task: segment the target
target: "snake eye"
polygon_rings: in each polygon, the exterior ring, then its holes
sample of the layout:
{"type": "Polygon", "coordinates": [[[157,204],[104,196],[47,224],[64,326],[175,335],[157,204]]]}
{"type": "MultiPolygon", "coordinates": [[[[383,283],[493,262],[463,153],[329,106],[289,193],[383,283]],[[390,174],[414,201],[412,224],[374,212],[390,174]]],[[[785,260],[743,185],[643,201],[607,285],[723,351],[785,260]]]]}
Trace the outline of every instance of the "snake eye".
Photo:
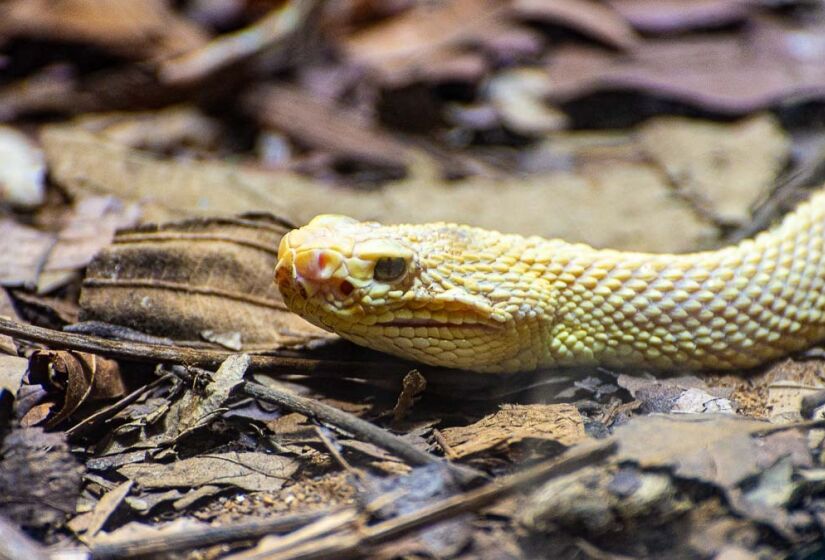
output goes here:
{"type": "Polygon", "coordinates": [[[377,260],[374,269],[373,276],[375,280],[385,282],[391,282],[399,280],[406,272],[407,264],[405,259],[401,257],[382,257],[377,260]]]}

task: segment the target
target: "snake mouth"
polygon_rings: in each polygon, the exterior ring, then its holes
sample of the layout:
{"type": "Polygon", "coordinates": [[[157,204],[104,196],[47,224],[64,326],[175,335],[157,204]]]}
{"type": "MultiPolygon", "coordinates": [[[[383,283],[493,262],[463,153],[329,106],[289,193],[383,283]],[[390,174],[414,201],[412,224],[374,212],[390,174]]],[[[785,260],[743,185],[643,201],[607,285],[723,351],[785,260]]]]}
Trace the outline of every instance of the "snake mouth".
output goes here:
{"type": "Polygon", "coordinates": [[[444,327],[459,328],[474,329],[493,330],[498,328],[494,325],[482,323],[460,322],[453,322],[449,321],[443,322],[430,319],[405,319],[376,323],[377,326],[388,327],[388,326],[401,328],[406,327],[444,327]]]}

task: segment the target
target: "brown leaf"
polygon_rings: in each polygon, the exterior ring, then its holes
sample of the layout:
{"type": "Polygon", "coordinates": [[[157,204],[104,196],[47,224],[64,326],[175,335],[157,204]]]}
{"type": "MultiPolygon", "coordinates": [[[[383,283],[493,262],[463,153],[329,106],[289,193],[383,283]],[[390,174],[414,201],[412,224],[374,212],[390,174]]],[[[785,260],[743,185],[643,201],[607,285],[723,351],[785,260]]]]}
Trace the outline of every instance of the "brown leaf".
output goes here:
{"type": "Polygon", "coordinates": [[[658,413],[734,413],[733,405],[729,399],[731,389],[710,388],[700,379],[694,376],[672,377],[660,379],[648,379],[622,374],[617,378],[617,384],[628,391],[640,403],[639,412],[643,414],[658,413]]]}
{"type": "Polygon", "coordinates": [[[16,395],[22,383],[23,378],[28,370],[28,359],[15,356],[0,355],[0,391],[8,391],[12,396],[16,395]]]}
{"type": "Polygon", "coordinates": [[[46,428],[52,428],[68,418],[87,400],[116,398],[125,394],[125,388],[117,362],[91,354],[67,351],[37,351],[32,355],[29,381],[33,384],[40,384],[58,393],[62,405],[59,411],[47,421],[46,428]]]}
{"type": "Polygon", "coordinates": [[[202,149],[213,148],[222,132],[218,122],[190,105],[176,105],[165,109],[150,111],[82,114],[72,121],[75,125],[123,145],[155,151],[175,153],[182,145],[188,148],[193,147],[202,149]]]}
{"type": "Polygon", "coordinates": [[[98,252],[110,243],[116,230],[137,225],[140,213],[137,204],[125,204],[111,196],[92,196],[76,201],[65,225],[58,235],[56,243],[52,249],[41,273],[38,283],[39,291],[48,292],[61,285],[73,277],[73,273],[87,265],[98,252]]]}
{"type": "Polygon", "coordinates": [[[507,12],[507,2],[502,0],[450,0],[435,5],[422,3],[394,18],[385,20],[345,38],[342,42],[342,47],[353,62],[366,66],[377,72],[386,83],[401,85],[425,72],[431,57],[442,49],[464,46],[475,41],[486,33],[489,27],[507,12]]]}
{"type": "Polygon", "coordinates": [[[87,42],[111,49],[119,54],[136,58],[147,58],[167,56],[198,47],[206,42],[206,35],[201,29],[189,21],[175,15],[165,0],[143,0],[136,2],[129,0],[62,0],[56,3],[49,0],[14,0],[0,4],[0,36],[20,36],[67,41],[87,42]]]}
{"type": "Polygon", "coordinates": [[[166,441],[174,441],[185,433],[207,425],[218,418],[220,413],[231,393],[242,381],[249,363],[249,356],[245,354],[235,354],[226,359],[212,376],[208,384],[201,391],[187,391],[176,401],[172,404],[169,411],[164,418],[165,430],[158,439],[166,441]]]}
{"type": "Polygon", "coordinates": [[[674,482],[666,473],[646,471],[632,467],[609,470],[602,467],[586,467],[578,471],[549,481],[532,492],[517,514],[522,524],[533,530],[545,532],[552,531],[559,526],[588,531],[589,535],[615,534],[624,527],[630,525],[656,526],[682,514],[692,506],[691,502],[679,494],[674,482]]]}
{"type": "Polygon", "coordinates": [[[825,46],[818,39],[822,32],[818,27],[788,29],[771,20],[764,20],[743,38],[741,34],[718,34],[642,42],[629,56],[617,56],[590,48],[575,46],[561,48],[554,52],[547,68],[554,83],[551,100],[563,101],[600,91],[621,90],[639,90],[665,98],[688,103],[723,113],[741,114],[761,109],[793,96],[796,101],[825,97],[825,68],[820,64],[825,46]]]}
{"type": "Polygon", "coordinates": [[[200,342],[202,331],[240,332],[244,349],[271,349],[287,344],[305,343],[310,340],[332,336],[287,311],[272,278],[280,239],[289,227],[267,216],[242,219],[196,220],[119,232],[112,246],[99,254],[88,268],[80,299],[83,320],[97,320],[131,327],[146,333],[192,343],[200,342]]]}
{"type": "Polygon", "coordinates": [[[0,513],[21,526],[32,528],[60,527],[70,513],[75,512],[75,504],[78,498],[83,470],[70,451],[62,433],[45,433],[39,428],[29,428],[14,431],[6,437],[0,450],[0,497],[0,513]]]}
{"type": "Polygon", "coordinates": [[[35,286],[41,270],[55,241],[54,236],[20,224],[10,219],[1,219],[0,224],[0,237],[3,241],[4,250],[0,254],[0,285],[10,287],[26,286],[31,287],[35,286]]]}
{"type": "Polygon", "coordinates": [[[253,452],[234,453],[229,452],[205,456],[199,456],[177,461],[170,464],[132,464],[121,467],[118,472],[146,489],[161,488],[196,487],[215,484],[234,486],[250,491],[277,491],[297,469],[298,465],[294,460],[272,454],[253,452]]]}
{"type": "Polygon", "coordinates": [[[262,173],[219,162],[176,162],[166,161],[115,143],[81,129],[70,127],[45,127],[41,136],[52,178],[75,197],[94,195],[113,195],[124,201],[140,202],[144,221],[162,221],[195,215],[226,216],[265,209],[281,215],[288,215],[290,197],[314,183],[292,173],[262,173]]]}
{"type": "Polygon", "coordinates": [[[601,247],[655,251],[688,251],[705,245],[715,232],[711,224],[674,196],[661,171],[639,160],[639,150],[628,137],[609,137],[610,145],[630,146],[619,151],[620,155],[608,158],[593,158],[588,154],[589,135],[553,138],[552,147],[570,145],[562,157],[579,164],[575,173],[566,168],[559,172],[534,174],[505,181],[472,178],[446,184],[435,177],[433,166],[426,160],[415,160],[408,178],[368,193],[331,187],[288,172],[258,172],[223,163],[166,161],[104,140],[83,130],[49,127],[42,136],[53,180],[74,195],[111,193],[125,200],[141,200],[145,219],[164,220],[189,215],[238,213],[266,208],[296,223],[304,223],[319,213],[342,213],[356,218],[391,223],[448,221],[512,232],[586,242],[601,247]]]}
{"type": "Polygon", "coordinates": [[[504,445],[509,446],[528,438],[554,441],[566,446],[574,445],[586,438],[582,417],[574,406],[568,404],[534,405],[503,405],[500,411],[468,426],[446,428],[442,430],[443,436],[458,458],[482,452],[504,445]]]}
{"type": "Polygon", "coordinates": [[[14,128],[6,126],[0,126],[0,203],[6,203],[18,208],[29,209],[39,206],[43,203],[45,196],[45,176],[46,172],[44,156],[41,150],[25,135],[14,128]]]}
{"type": "Polygon", "coordinates": [[[791,142],[778,121],[770,115],[754,115],[733,125],[720,125],[693,119],[671,118],[656,118],[640,128],[639,136],[646,153],[665,170],[682,193],[690,197],[718,220],[739,225],[750,219],[750,209],[768,193],[775,183],[775,179],[787,164],[790,154],[791,142]]]}
{"type": "Polygon", "coordinates": [[[715,28],[727,26],[742,22],[748,16],[749,4],[740,0],[608,0],[608,4],[638,30],[647,33],[666,33],[681,32],[699,28],[715,28]]]}
{"type": "MultiPolygon", "coordinates": [[[[637,417],[616,430],[615,437],[619,445],[618,459],[635,462],[644,468],[671,468],[679,476],[707,481],[723,487],[733,487],[749,477],[759,473],[767,462],[761,455],[760,450],[766,450],[753,435],[770,427],[769,423],[725,415],[653,415],[637,417]]],[[[776,459],[775,453],[770,455],[776,459]]]]}
{"type": "Polygon", "coordinates": [[[0,434],[4,434],[9,426],[9,422],[12,418],[14,402],[28,369],[28,360],[20,357],[0,354],[0,434]]]}
{"type": "Polygon", "coordinates": [[[405,154],[409,149],[388,134],[376,128],[359,114],[345,108],[314,98],[306,91],[279,85],[270,85],[257,87],[245,97],[249,113],[264,125],[289,134],[303,143],[349,160],[363,161],[370,164],[403,169],[407,163],[405,154]]]}
{"type": "Polygon", "coordinates": [[[133,484],[132,480],[127,480],[106,493],[101,498],[95,506],[90,519],[86,528],[86,537],[94,537],[103,527],[115,511],[120,505],[129,493],[132,488],[133,484]]]}
{"type": "MultiPolygon", "coordinates": [[[[0,287],[0,315],[15,320],[20,320],[8,293],[4,288],[0,287]]],[[[10,336],[4,335],[0,335],[0,353],[8,354],[13,356],[17,356],[17,347],[14,341],[10,336]]]]}
{"type": "Polygon", "coordinates": [[[622,49],[632,48],[637,44],[638,38],[634,30],[624,19],[608,6],[589,0],[554,0],[550,2],[543,0],[513,0],[512,9],[516,15],[521,17],[555,24],[568,27],[597,39],[611,46],[622,49]]]}

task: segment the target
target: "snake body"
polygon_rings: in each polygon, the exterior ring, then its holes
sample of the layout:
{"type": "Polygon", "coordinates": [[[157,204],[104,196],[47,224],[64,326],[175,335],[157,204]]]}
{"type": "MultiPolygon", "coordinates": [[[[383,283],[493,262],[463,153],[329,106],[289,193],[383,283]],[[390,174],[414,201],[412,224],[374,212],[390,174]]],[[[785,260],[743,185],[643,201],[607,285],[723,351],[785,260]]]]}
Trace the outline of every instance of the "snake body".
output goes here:
{"type": "Polygon", "coordinates": [[[514,372],[546,367],[591,365],[634,366],[656,369],[731,369],[752,367],[825,339],[825,193],[820,192],[787,216],[777,227],[736,245],[713,251],[677,255],[599,250],[586,245],[501,233],[456,224],[384,225],[331,215],[318,216],[307,225],[285,235],[279,248],[276,281],[288,307],[311,322],[361,345],[427,364],[485,372],[514,372]]]}

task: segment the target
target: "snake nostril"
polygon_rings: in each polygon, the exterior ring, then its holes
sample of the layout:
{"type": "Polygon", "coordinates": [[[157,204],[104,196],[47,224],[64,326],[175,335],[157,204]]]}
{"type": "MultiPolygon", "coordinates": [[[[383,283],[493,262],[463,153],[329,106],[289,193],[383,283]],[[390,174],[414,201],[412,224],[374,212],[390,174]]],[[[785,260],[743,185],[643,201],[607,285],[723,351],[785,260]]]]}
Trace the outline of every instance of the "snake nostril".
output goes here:
{"type": "Polygon", "coordinates": [[[341,292],[343,295],[348,296],[354,291],[354,287],[349,281],[345,280],[343,281],[342,281],[339,288],[341,292]]]}
{"type": "Polygon", "coordinates": [[[298,286],[298,290],[302,298],[306,299],[308,294],[304,286],[299,283],[298,286]]]}

